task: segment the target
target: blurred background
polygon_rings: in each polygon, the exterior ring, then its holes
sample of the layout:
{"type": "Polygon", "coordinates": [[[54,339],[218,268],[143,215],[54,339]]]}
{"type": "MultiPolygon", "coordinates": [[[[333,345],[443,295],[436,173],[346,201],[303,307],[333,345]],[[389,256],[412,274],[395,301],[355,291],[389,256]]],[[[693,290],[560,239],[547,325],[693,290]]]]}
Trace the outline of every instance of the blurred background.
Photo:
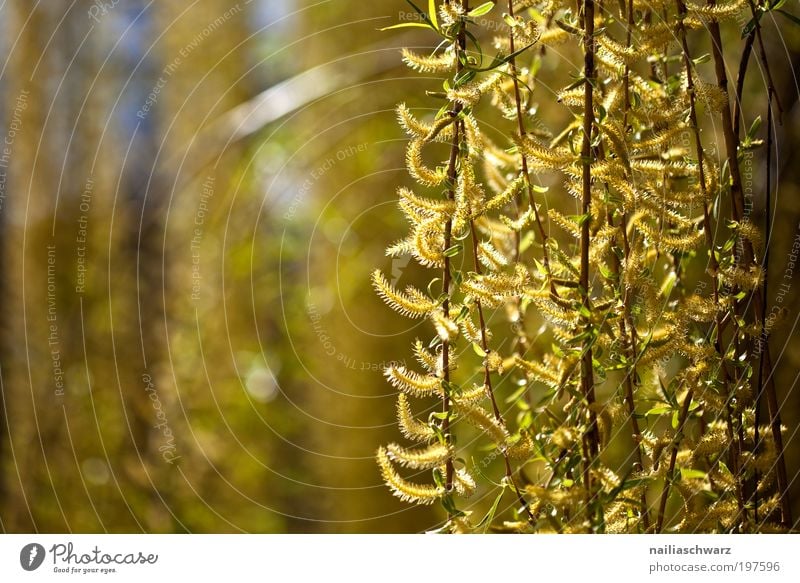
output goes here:
{"type": "MultiPolygon", "coordinates": [[[[395,205],[397,185],[411,185],[403,167],[405,141],[393,115],[396,102],[431,108],[424,92],[440,83],[402,67],[398,47],[429,47],[435,39],[416,30],[377,31],[412,16],[403,0],[364,3],[351,0],[7,0],[0,4],[0,130],[0,257],[2,329],[0,340],[0,530],[8,532],[409,532],[433,529],[443,516],[438,509],[412,507],[395,500],[382,483],[373,458],[377,445],[399,437],[394,425],[394,393],[380,374],[387,361],[411,359],[410,340],[424,333],[386,308],[369,286],[369,273],[378,266],[396,282],[417,272],[407,261],[386,259],[383,249],[406,229],[395,205]]],[[[800,56],[800,27],[765,17],[765,37],[785,114],[774,145],[778,158],[771,290],[789,282],[785,303],[791,311],[772,341],[787,427],[798,428],[800,405],[793,393],[800,365],[796,344],[800,267],[786,276],[794,240],[800,233],[800,112],[796,71],[800,56]]],[[[548,93],[547,78],[560,87],[572,55],[555,53],[542,67],[543,119],[566,119],[548,93]]],[[[748,79],[746,115],[766,115],[764,74],[755,64],[748,79]]],[[[764,221],[763,148],[753,168],[755,216],[764,221]]],[[[796,476],[800,458],[799,436],[788,435],[790,476],[796,476]]]]}

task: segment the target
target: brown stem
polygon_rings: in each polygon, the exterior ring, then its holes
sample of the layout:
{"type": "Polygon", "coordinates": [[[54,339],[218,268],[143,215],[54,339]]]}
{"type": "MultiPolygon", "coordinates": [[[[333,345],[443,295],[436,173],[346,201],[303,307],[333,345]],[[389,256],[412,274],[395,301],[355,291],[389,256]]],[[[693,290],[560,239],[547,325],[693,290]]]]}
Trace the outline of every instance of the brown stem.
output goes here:
{"type": "MultiPolygon", "coordinates": [[[[543,263],[550,287],[551,294],[558,296],[551,272],[549,252],[547,245],[549,237],[545,229],[535,201],[526,156],[521,152],[521,165],[530,207],[532,209],[541,241],[543,256],[543,263]]],[[[522,103],[516,64],[516,57],[510,57],[509,62],[509,69],[513,82],[518,130],[521,138],[527,134],[522,107],[522,103]]],[[[513,29],[509,33],[509,50],[512,55],[516,52],[513,29]]],[[[514,17],[513,0],[508,0],[508,13],[510,17],[514,17]]]]}
{"type": "Polygon", "coordinates": [[[759,20],[756,13],[756,8],[752,0],[748,1],[755,24],[754,29],[755,30],[759,46],[759,57],[762,63],[763,68],[767,76],[769,94],[774,101],[777,110],[779,124],[783,113],[783,108],[779,99],[772,76],[768,58],[763,40],[762,31],[759,20]]]}
{"type": "MultiPolygon", "coordinates": [[[[738,138],[734,133],[729,104],[727,100],[721,114],[724,140],[731,178],[731,201],[733,212],[733,219],[740,222],[744,216],[744,210],[742,185],[738,159],[738,138]]],[[[712,52],[718,88],[726,95],[728,91],[728,81],[722,47],[720,27],[717,21],[713,20],[707,24],[711,37],[712,52]]],[[[709,0],[708,4],[712,7],[715,3],[714,0],[709,0]]]]}
{"type": "MultiPolygon", "coordinates": [[[[444,414],[442,428],[446,444],[450,447],[453,442],[450,423],[451,398],[449,393],[450,379],[449,353],[450,347],[449,340],[444,340],[442,352],[443,370],[443,377],[442,410],[444,414]]],[[[455,123],[447,172],[448,189],[447,194],[448,199],[454,200],[458,169],[457,165],[461,139],[460,130],[460,124],[455,123]]],[[[449,319],[449,295],[451,282],[450,263],[450,257],[445,253],[443,273],[443,292],[445,296],[442,307],[444,317],[449,319]]],[[[451,492],[453,488],[454,466],[452,457],[448,457],[445,466],[445,488],[447,492],[451,492]]],[[[444,250],[448,250],[451,246],[452,232],[452,218],[448,218],[445,227],[444,250]]],[[[465,26],[462,22],[457,38],[458,51],[464,52],[466,48],[466,41],[465,26]]],[[[453,101],[450,115],[456,118],[462,110],[462,104],[453,101]]],[[[458,58],[456,76],[460,75],[463,66],[458,58]]],[[[462,6],[468,11],[468,0],[462,0],[462,6]]]]}
{"type": "MultiPolygon", "coordinates": [[[[683,19],[686,14],[686,7],[683,0],[676,0],[680,17],[678,28],[679,36],[681,41],[684,64],[687,76],[687,89],[690,105],[689,117],[694,139],[698,166],[699,185],[703,202],[703,227],[709,252],[709,269],[713,284],[713,296],[715,305],[719,308],[719,267],[714,250],[713,229],[708,202],[707,184],[705,178],[705,169],[704,152],[697,119],[696,101],[691,56],[689,51],[683,19]]],[[[724,360],[721,345],[722,324],[720,312],[718,309],[715,321],[716,329],[715,348],[721,360],[722,373],[725,379],[727,388],[727,371],[724,365],[724,360]]]]}
{"type": "MultiPolygon", "coordinates": [[[[450,380],[449,351],[450,347],[449,340],[444,340],[443,345],[442,359],[444,386],[442,397],[442,410],[445,415],[443,421],[443,432],[447,445],[452,445],[452,438],[449,415],[450,411],[451,399],[448,388],[450,380]]],[[[456,165],[459,148],[460,132],[459,125],[455,124],[453,140],[451,147],[450,160],[448,168],[448,180],[454,185],[456,177],[456,165]]],[[[449,293],[451,281],[450,266],[450,257],[445,253],[443,273],[443,286],[445,297],[442,307],[444,316],[449,319],[449,293]]],[[[452,490],[453,484],[454,467],[452,457],[447,457],[445,473],[445,487],[448,492],[452,490]]],[[[444,249],[449,249],[452,236],[452,219],[448,218],[445,228],[444,249]]],[[[451,186],[448,190],[448,196],[449,200],[454,200],[454,190],[451,186]]]]}
{"type": "MultiPolygon", "coordinates": [[[[625,383],[625,400],[631,421],[632,436],[636,447],[636,470],[642,472],[644,467],[643,439],[636,415],[635,396],[635,386],[637,382],[636,362],[638,355],[634,324],[631,311],[631,304],[630,291],[621,280],[621,266],[617,255],[612,253],[615,271],[621,287],[623,304],[623,317],[620,321],[620,333],[627,352],[626,356],[631,363],[631,369],[626,372],[625,383]]],[[[630,68],[626,63],[623,81],[624,89],[623,133],[627,136],[629,129],[629,114],[631,106],[630,93],[630,68]]],[[[626,35],[626,47],[630,47],[632,43],[632,32],[634,24],[633,0],[627,0],[625,5],[627,26],[626,35]]],[[[627,226],[628,220],[627,213],[623,213],[621,227],[623,242],[623,254],[627,264],[630,258],[630,246],[627,234],[627,226]]],[[[641,495],[641,507],[642,519],[645,531],[649,531],[650,523],[646,494],[644,490],[641,495]]],[[[609,224],[613,223],[609,214],[609,224]]]]}
{"type": "MultiPolygon", "coordinates": [[[[782,522],[784,526],[791,527],[793,523],[791,508],[788,496],[788,480],[781,429],[781,421],[773,375],[771,373],[771,362],[769,346],[765,339],[762,349],[762,360],[759,375],[765,366],[768,372],[766,383],[766,387],[762,387],[761,375],[759,382],[759,394],[765,391],[767,395],[771,429],[777,450],[777,479],[781,505],[782,522]]],[[[771,201],[770,165],[773,134],[773,113],[772,106],[773,100],[777,109],[779,124],[783,110],[773,80],[764,44],[759,20],[756,17],[756,11],[752,0],[748,0],[755,23],[754,29],[759,43],[759,55],[767,75],[768,85],[767,172],[767,191],[766,196],[768,228],[766,232],[768,236],[771,229],[770,205],[771,201]]],[[[763,299],[756,293],[754,299],[756,313],[762,322],[766,322],[766,307],[767,301],[766,284],[763,299]]],[[[764,270],[767,271],[768,251],[764,259],[764,270]]]]}
{"type": "MultiPolygon", "coordinates": [[[[728,165],[731,178],[730,183],[731,206],[733,219],[739,222],[745,218],[744,196],[738,158],[739,138],[734,132],[729,105],[727,100],[721,112],[722,127],[728,165]]],[[[739,464],[740,453],[743,446],[742,440],[736,441],[734,433],[734,413],[731,401],[733,394],[729,392],[726,407],[726,430],[729,442],[729,464],[734,477],[737,503],[740,515],[744,512],[744,501],[739,464]]],[[[712,49],[717,85],[725,96],[728,91],[728,82],[723,53],[720,28],[718,22],[712,21],[708,26],[712,41],[712,49]]],[[[734,328],[733,341],[737,358],[742,351],[739,340],[739,331],[734,328]]],[[[737,316],[741,316],[742,302],[735,302],[734,309],[737,316]]],[[[718,327],[717,342],[722,344],[721,331],[718,327]]],[[[727,368],[722,364],[723,375],[727,376],[727,368]]],[[[709,5],[713,5],[715,0],[709,0],[709,5]]],[[[749,260],[746,255],[745,261],[752,261],[752,256],[749,260]]],[[[738,384],[734,378],[734,387],[738,384]]],[[[737,263],[742,258],[736,257],[737,263]]]]}
{"type": "MultiPolygon", "coordinates": [[[[785,525],[791,525],[791,513],[787,494],[788,484],[780,426],[780,416],[775,387],[770,374],[766,388],[773,435],[777,435],[776,446],[778,450],[778,486],[781,499],[782,519],[785,525]]],[[[744,217],[744,196],[741,186],[741,179],[738,163],[738,134],[734,133],[729,111],[723,111],[723,130],[731,175],[731,188],[733,219],[740,222],[744,217]]],[[[722,89],[727,90],[727,81],[723,56],[719,23],[713,22],[708,26],[712,36],[712,46],[718,84],[722,89]]],[[[748,0],[754,18],[756,37],[759,43],[759,54],[767,74],[768,84],[768,100],[771,108],[773,98],[780,113],[781,107],[775,91],[763,42],[760,26],[752,0],[748,0]]],[[[749,240],[743,240],[744,264],[748,266],[757,263],[753,246],[749,240]]],[[[764,304],[759,293],[753,293],[752,298],[757,318],[760,322],[765,317],[764,304]]],[[[738,500],[741,508],[743,501],[738,466],[734,464],[731,468],[737,478],[738,500]]],[[[769,346],[763,346],[765,358],[769,360],[769,346]]]]}
{"type": "MultiPolygon", "coordinates": [[[[589,252],[590,248],[590,224],[592,193],[591,159],[592,155],[592,134],[594,122],[593,101],[593,89],[595,73],[595,43],[594,32],[595,0],[583,0],[584,49],[584,95],[582,165],[582,216],[580,246],[580,275],[579,282],[584,312],[591,309],[589,288],[590,278],[589,252]]],[[[587,334],[581,359],[581,389],[587,405],[590,423],[586,438],[587,443],[584,467],[585,479],[590,495],[589,514],[592,521],[594,496],[591,485],[590,468],[599,453],[600,440],[596,414],[593,407],[596,400],[593,373],[592,338],[587,334]]],[[[589,333],[591,329],[591,320],[584,316],[583,320],[585,332],[589,333]]]]}
{"type": "MultiPolygon", "coordinates": [[[[697,120],[695,86],[693,76],[692,61],[688,46],[684,19],[686,15],[686,7],[683,0],[676,0],[679,17],[678,32],[681,43],[685,70],[687,77],[687,88],[690,104],[690,119],[695,143],[701,192],[703,199],[703,224],[709,256],[709,268],[712,278],[713,299],[716,307],[714,341],[715,350],[720,360],[720,372],[722,377],[724,394],[729,395],[730,380],[725,361],[725,353],[722,347],[723,322],[720,306],[720,297],[719,266],[716,258],[713,237],[713,227],[709,209],[705,178],[704,157],[701,137],[697,120]]],[[[741,506],[742,498],[735,450],[731,456],[731,470],[737,478],[737,501],[741,506]]],[[[733,437],[730,408],[728,407],[727,421],[729,438],[733,437]]],[[[732,130],[730,123],[730,111],[722,117],[727,118],[727,124],[723,121],[728,129],[723,129],[727,136],[732,130]]],[[[714,50],[718,51],[721,45],[716,38],[714,50]]],[[[741,183],[739,179],[737,191],[741,192],[741,183]]],[[[723,89],[727,84],[727,79],[723,77],[724,82],[723,89]]],[[[738,161],[735,168],[738,176],[738,161]]]]}
{"type": "MultiPolygon", "coordinates": [[[[766,314],[768,310],[769,252],[771,242],[772,218],[771,189],[771,169],[772,165],[771,154],[773,126],[772,121],[772,101],[768,100],[767,107],[766,178],[765,193],[765,238],[764,267],[765,276],[762,292],[762,304],[764,308],[760,318],[761,332],[756,346],[759,359],[759,364],[757,382],[757,390],[755,400],[754,423],[753,456],[757,454],[760,444],[759,426],[761,414],[761,404],[764,387],[765,346],[768,341],[768,335],[766,314]]],[[[754,520],[756,529],[759,522],[758,515],[758,486],[760,478],[758,468],[755,468],[754,475],[752,497],[754,520]]]]}
{"type": "MultiPolygon", "coordinates": [[[[484,386],[490,399],[495,419],[506,429],[507,425],[498,407],[493,388],[488,361],[489,350],[487,330],[483,310],[480,300],[476,300],[476,304],[479,320],[481,339],[481,346],[486,356],[483,367],[484,373],[484,386]]],[[[514,491],[519,502],[523,508],[531,525],[535,525],[535,519],[527,503],[514,479],[508,454],[503,443],[501,451],[505,466],[505,476],[514,491]]],[[[482,271],[478,255],[478,239],[473,221],[469,220],[469,225],[472,244],[474,267],[475,272],[480,276],[482,271]]]]}
{"type": "Polygon", "coordinates": [[[745,78],[749,67],[749,61],[755,39],[755,28],[746,37],[740,60],[737,78],[735,99],[734,102],[733,116],[734,134],[739,136],[742,116],[742,102],[745,78]]]}
{"type": "Polygon", "coordinates": [[[680,442],[682,438],[691,403],[693,396],[693,388],[689,388],[683,404],[679,413],[679,424],[674,437],[670,456],[670,460],[667,473],[665,477],[665,481],[660,500],[657,517],[655,530],[656,534],[661,533],[663,525],[666,506],[669,495],[670,486],[674,479],[674,474],[678,451],[680,442]]]}

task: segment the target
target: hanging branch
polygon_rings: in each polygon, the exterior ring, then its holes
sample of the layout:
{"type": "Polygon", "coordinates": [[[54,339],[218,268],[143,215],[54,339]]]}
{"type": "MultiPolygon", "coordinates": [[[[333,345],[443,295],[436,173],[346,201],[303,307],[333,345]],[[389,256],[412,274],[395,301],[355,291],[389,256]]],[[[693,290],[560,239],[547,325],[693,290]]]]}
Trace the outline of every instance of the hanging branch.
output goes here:
{"type": "Polygon", "coordinates": [[[584,38],[583,42],[584,58],[584,95],[582,161],[582,181],[580,251],[580,276],[579,283],[582,300],[582,317],[586,338],[583,343],[581,361],[581,391],[586,402],[589,418],[589,426],[586,437],[585,453],[586,457],[584,472],[590,499],[589,507],[590,519],[593,518],[593,498],[590,470],[593,463],[599,454],[600,439],[596,413],[593,408],[596,401],[594,383],[594,375],[592,349],[593,338],[591,333],[590,268],[589,258],[592,193],[592,138],[594,122],[593,92],[595,81],[595,42],[594,33],[595,5],[594,0],[583,0],[583,10],[584,38]]]}

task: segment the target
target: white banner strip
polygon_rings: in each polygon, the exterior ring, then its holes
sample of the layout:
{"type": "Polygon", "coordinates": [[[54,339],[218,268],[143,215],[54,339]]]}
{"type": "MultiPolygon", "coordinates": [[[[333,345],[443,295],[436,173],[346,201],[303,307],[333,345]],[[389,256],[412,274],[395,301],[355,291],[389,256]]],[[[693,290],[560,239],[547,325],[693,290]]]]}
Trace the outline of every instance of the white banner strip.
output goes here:
{"type": "Polygon", "coordinates": [[[727,536],[703,535],[528,535],[450,536],[434,535],[0,535],[0,582],[59,581],[158,582],[195,576],[201,581],[272,581],[378,583],[425,581],[529,581],[641,583],[645,581],[708,581],[737,580],[749,583],[800,582],[800,538],[793,535],[749,535],[727,536]]]}

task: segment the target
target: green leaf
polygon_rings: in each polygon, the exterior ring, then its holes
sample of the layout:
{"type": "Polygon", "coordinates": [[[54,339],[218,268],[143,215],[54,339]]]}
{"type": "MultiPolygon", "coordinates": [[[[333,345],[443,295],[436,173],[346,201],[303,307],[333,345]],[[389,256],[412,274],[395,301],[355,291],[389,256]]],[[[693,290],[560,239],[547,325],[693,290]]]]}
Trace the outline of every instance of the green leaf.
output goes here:
{"type": "Polygon", "coordinates": [[[672,416],[671,425],[673,429],[677,429],[679,425],[680,420],[679,411],[675,409],[672,416]]]}
{"type": "Polygon", "coordinates": [[[651,409],[645,413],[645,416],[660,415],[671,412],[672,408],[668,406],[659,406],[651,409]]]}
{"type": "Polygon", "coordinates": [[[438,16],[437,17],[436,0],[429,0],[428,6],[429,10],[429,17],[435,29],[439,31],[438,16]]]}
{"type": "Polygon", "coordinates": [[[605,120],[607,116],[607,112],[605,108],[601,105],[599,104],[598,103],[596,107],[597,111],[597,123],[602,124],[604,120],[605,120]]]}
{"type": "MultiPolygon", "coordinates": [[[[494,8],[495,2],[489,1],[482,4],[471,10],[468,14],[469,17],[479,17],[484,15],[490,12],[494,8]]],[[[433,2],[433,0],[430,1],[433,2]]]]}
{"type": "Polygon", "coordinates": [[[511,61],[519,55],[532,47],[536,42],[536,41],[516,50],[509,55],[505,55],[501,52],[496,55],[492,63],[487,67],[475,68],[471,69],[476,72],[483,72],[492,70],[511,61]]]}
{"type": "Polygon", "coordinates": [[[525,252],[531,245],[534,241],[534,235],[532,231],[528,231],[524,236],[520,244],[520,253],[525,252]]]}
{"type": "Polygon", "coordinates": [[[752,34],[755,29],[756,25],[760,19],[762,13],[758,13],[755,17],[750,19],[743,29],[742,31],[741,38],[745,38],[751,34],[752,34]]]}
{"type": "Polygon", "coordinates": [[[575,27],[568,24],[562,19],[556,19],[555,22],[557,26],[566,32],[580,37],[583,33],[583,31],[575,27]]]}
{"type": "Polygon", "coordinates": [[[776,11],[784,16],[796,24],[800,26],[800,17],[798,17],[792,14],[781,9],[777,9],[776,11]]]}
{"type": "Polygon", "coordinates": [[[586,78],[582,76],[580,78],[563,89],[563,91],[568,91],[576,88],[582,85],[586,82],[586,78]]]}
{"type": "Polygon", "coordinates": [[[509,404],[513,403],[520,399],[527,389],[527,384],[523,384],[517,388],[514,392],[505,399],[505,402],[509,404]]]}
{"type": "Polygon", "coordinates": [[[681,475],[681,479],[685,480],[688,479],[706,479],[707,475],[704,471],[693,469],[681,468],[680,471],[681,475]]]}
{"type": "Polygon", "coordinates": [[[380,27],[379,31],[386,31],[395,29],[408,28],[423,28],[428,29],[432,28],[430,24],[415,22],[405,22],[381,28],[380,27]]]}
{"type": "Polygon", "coordinates": [[[438,27],[434,26],[434,24],[429,16],[420,8],[416,4],[410,0],[405,0],[415,11],[429,27],[435,30],[438,30],[438,27]]]}
{"type": "Polygon", "coordinates": [[[478,356],[482,357],[486,357],[486,353],[481,346],[477,343],[473,342],[472,345],[473,350],[478,356]]]}
{"type": "Polygon", "coordinates": [[[460,245],[453,245],[444,251],[443,254],[446,257],[453,257],[459,254],[461,247],[460,245]]]}
{"type": "Polygon", "coordinates": [[[445,488],[445,481],[439,469],[434,469],[432,473],[433,473],[433,479],[436,486],[440,488],[445,488]]]}
{"type": "Polygon", "coordinates": [[[692,60],[697,65],[706,63],[710,61],[710,54],[706,53],[692,60]]]}
{"type": "Polygon", "coordinates": [[[504,487],[494,501],[492,505],[487,513],[476,526],[483,529],[484,535],[488,529],[491,525],[498,508],[500,502],[503,496],[504,492],[504,487]]]}
{"type": "Polygon", "coordinates": [[[758,131],[761,125],[762,121],[759,115],[753,122],[751,126],[747,132],[747,136],[749,139],[753,139],[758,131]]]}

